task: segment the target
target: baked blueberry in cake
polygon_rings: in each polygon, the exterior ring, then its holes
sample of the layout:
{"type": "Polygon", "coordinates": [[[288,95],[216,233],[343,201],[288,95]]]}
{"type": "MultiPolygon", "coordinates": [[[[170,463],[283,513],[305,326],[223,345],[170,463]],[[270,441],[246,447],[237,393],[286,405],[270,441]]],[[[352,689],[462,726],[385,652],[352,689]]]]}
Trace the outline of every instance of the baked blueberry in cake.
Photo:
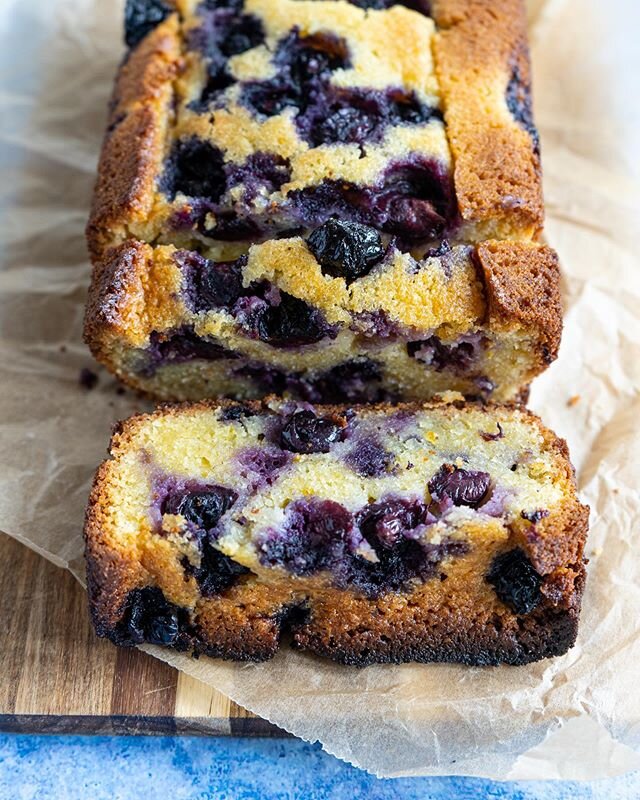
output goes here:
{"type": "Polygon", "coordinates": [[[111,457],[98,470],[88,507],[85,530],[91,611],[98,634],[124,646],[146,642],[232,659],[261,660],[273,656],[287,631],[295,647],[349,664],[412,661],[451,661],[469,664],[521,664],[566,652],[575,638],[584,577],[583,554],[588,510],[578,502],[565,444],[524,409],[511,406],[468,404],[329,406],[273,399],[265,401],[206,403],[166,408],[122,422],[111,443],[111,457]]]}

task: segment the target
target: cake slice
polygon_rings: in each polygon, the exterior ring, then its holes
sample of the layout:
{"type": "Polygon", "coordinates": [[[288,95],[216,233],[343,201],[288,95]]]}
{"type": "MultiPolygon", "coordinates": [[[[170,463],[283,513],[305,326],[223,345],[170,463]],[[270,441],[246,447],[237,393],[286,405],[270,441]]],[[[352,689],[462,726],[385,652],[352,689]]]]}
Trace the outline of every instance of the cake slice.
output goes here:
{"type": "Polygon", "coordinates": [[[96,357],[128,385],[165,400],[197,400],[216,397],[257,398],[273,393],[314,402],[370,402],[428,399],[450,389],[467,397],[508,401],[525,398],[529,382],[556,357],[562,328],[557,260],[551,249],[530,243],[489,242],[476,246],[441,246],[418,259],[383,241],[374,229],[333,220],[316,229],[307,239],[295,237],[252,245],[247,255],[219,262],[187,250],[129,242],[116,249],[102,269],[96,270],[89,297],[85,337],[96,357]]]}
{"type": "Polygon", "coordinates": [[[123,646],[147,642],[228,659],[261,660],[273,656],[287,631],[295,647],[348,664],[363,665],[376,662],[445,661],[472,664],[522,664],[566,652],[575,640],[584,577],[583,552],[589,510],[579,503],[565,444],[524,409],[510,406],[447,404],[355,407],[318,406],[274,399],[260,403],[206,403],[166,408],[122,422],[112,439],[111,458],[99,468],[91,494],[85,528],[89,596],[96,632],[123,646]]]}

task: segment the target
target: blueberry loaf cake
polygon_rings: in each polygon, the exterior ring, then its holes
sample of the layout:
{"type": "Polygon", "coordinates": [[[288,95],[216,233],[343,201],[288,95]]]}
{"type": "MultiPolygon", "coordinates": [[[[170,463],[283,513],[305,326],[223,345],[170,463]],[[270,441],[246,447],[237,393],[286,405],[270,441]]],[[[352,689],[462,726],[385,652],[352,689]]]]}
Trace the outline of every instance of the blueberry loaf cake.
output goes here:
{"type": "Polygon", "coordinates": [[[173,0],[127,0],[126,13],[128,53],[117,78],[88,231],[94,271],[86,322],[86,338],[96,357],[128,384],[163,399],[250,398],[273,392],[312,402],[423,400],[450,389],[470,397],[505,401],[522,397],[530,380],[556,357],[561,327],[557,261],[554,252],[536,242],[543,225],[538,140],[532,121],[524,13],[521,0],[173,0]]]}
{"type": "Polygon", "coordinates": [[[574,643],[584,578],[583,552],[588,510],[578,502],[565,444],[524,409],[509,405],[467,404],[320,406],[280,399],[257,402],[212,402],[166,408],[122,422],[112,439],[111,457],[98,470],[88,507],[85,530],[91,610],[97,633],[123,646],[148,642],[229,659],[262,660],[274,655],[285,632],[295,647],[349,664],[414,661],[446,661],[473,664],[521,664],[563,653],[574,643]]]}

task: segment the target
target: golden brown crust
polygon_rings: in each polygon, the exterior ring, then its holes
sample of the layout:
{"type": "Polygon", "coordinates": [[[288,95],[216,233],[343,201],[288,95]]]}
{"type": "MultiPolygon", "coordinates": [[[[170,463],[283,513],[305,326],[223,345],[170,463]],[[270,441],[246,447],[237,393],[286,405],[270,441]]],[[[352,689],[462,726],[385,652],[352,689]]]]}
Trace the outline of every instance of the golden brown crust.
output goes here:
{"type": "Polygon", "coordinates": [[[521,236],[529,238],[540,233],[543,221],[543,205],[539,156],[532,136],[513,119],[506,102],[506,92],[511,77],[517,75],[525,94],[530,91],[530,72],[526,31],[526,14],[523,0],[433,0],[433,15],[439,30],[434,43],[435,65],[442,93],[448,137],[454,159],[454,180],[460,213],[464,222],[475,226],[485,233],[478,238],[521,236]]]}
{"type": "Polygon", "coordinates": [[[549,247],[532,245],[524,243],[489,241],[479,245],[476,251],[482,268],[489,319],[496,323],[504,323],[506,327],[516,322],[539,332],[540,340],[538,347],[541,371],[557,358],[562,330],[562,310],[560,290],[560,273],[557,254],[549,247]]]}
{"type": "Polygon", "coordinates": [[[93,482],[86,512],[84,525],[85,557],[87,568],[87,589],[92,600],[90,608],[93,622],[98,635],[102,636],[113,630],[121,616],[123,607],[130,590],[142,585],[148,579],[137,560],[123,558],[121,554],[111,547],[106,538],[109,527],[108,512],[110,505],[109,489],[110,485],[109,474],[111,461],[106,461],[99,467],[93,482]]]}
{"type": "Polygon", "coordinates": [[[126,238],[129,224],[136,221],[143,222],[150,211],[154,197],[155,182],[160,172],[164,154],[167,128],[172,118],[173,89],[171,84],[180,70],[181,56],[177,14],[173,14],[153,31],[132,51],[120,70],[113,96],[110,118],[101,153],[91,212],[86,232],[90,252],[94,260],[98,260],[106,248],[118,244],[126,238]]]}
{"type": "Polygon", "coordinates": [[[477,666],[504,664],[520,665],[565,653],[574,644],[577,633],[580,594],[577,598],[577,607],[556,608],[550,603],[545,603],[525,617],[467,608],[452,604],[434,609],[424,602],[418,589],[409,599],[406,606],[379,610],[369,601],[354,597],[329,597],[323,602],[315,602],[313,618],[293,630],[294,646],[348,665],[363,666],[375,663],[432,662],[454,662],[477,666]]]}
{"type": "Polygon", "coordinates": [[[148,34],[127,56],[120,68],[115,82],[111,106],[111,121],[137,106],[164,102],[168,86],[177,76],[181,66],[181,50],[179,34],[179,17],[174,14],[148,34]]]}
{"type": "Polygon", "coordinates": [[[291,598],[291,591],[262,584],[251,575],[231,587],[221,596],[200,600],[196,612],[197,639],[194,643],[195,650],[211,656],[235,660],[261,661],[271,658],[277,651],[291,598]]]}
{"type": "Polygon", "coordinates": [[[129,241],[107,252],[103,260],[94,267],[85,313],[84,338],[96,358],[113,370],[115,369],[111,356],[115,339],[126,331],[132,338],[139,331],[139,324],[144,308],[144,296],[142,278],[146,270],[148,261],[152,256],[152,247],[140,242],[129,241]]]}

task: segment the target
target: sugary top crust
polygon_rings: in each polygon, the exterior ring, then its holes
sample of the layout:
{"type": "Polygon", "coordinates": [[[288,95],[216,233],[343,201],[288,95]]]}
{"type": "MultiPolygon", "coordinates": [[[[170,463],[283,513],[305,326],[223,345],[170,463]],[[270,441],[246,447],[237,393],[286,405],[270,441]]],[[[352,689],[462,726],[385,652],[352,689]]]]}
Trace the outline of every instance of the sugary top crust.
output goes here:
{"type": "Polygon", "coordinates": [[[258,30],[249,49],[231,55],[220,52],[221,11],[204,10],[194,2],[178,2],[179,13],[170,14],[131,51],[118,76],[87,236],[94,256],[132,235],[144,241],[174,241],[178,235],[214,238],[265,238],[270,230],[317,223],[342,203],[383,227],[393,228],[398,214],[422,230],[443,234],[435,219],[444,219],[446,234],[474,242],[487,238],[530,238],[541,229],[542,209],[537,148],[531,120],[524,14],[521,0],[477,0],[471,3],[440,0],[434,3],[431,18],[398,4],[383,10],[364,10],[342,0],[246,0],[240,19],[252,19],[258,30]],[[321,72],[318,109],[287,106],[264,115],[249,97],[254,89],[270,89],[288,69],[296,77],[321,72]],[[211,164],[210,153],[219,154],[226,189],[212,206],[183,193],[194,185],[183,177],[194,161],[211,164]],[[373,97],[387,122],[359,141],[352,128],[342,143],[334,137],[355,106],[359,120],[368,115],[373,97]],[[201,100],[213,73],[216,81],[230,84],[201,100]],[[401,200],[401,213],[395,197],[425,192],[424,199],[401,200]],[[194,143],[210,143],[216,150],[192,153],[194,143]],[[321,53],[321,67],[312,58],[321,53]],[[368,97],[353,100],[363,90],[368,97]]]}

